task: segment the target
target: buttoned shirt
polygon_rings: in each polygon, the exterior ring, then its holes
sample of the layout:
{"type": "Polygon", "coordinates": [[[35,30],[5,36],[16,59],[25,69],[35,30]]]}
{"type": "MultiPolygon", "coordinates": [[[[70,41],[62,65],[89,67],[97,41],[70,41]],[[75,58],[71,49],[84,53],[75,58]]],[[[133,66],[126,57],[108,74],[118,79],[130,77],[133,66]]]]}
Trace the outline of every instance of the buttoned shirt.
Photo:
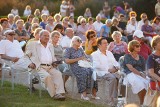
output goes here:
{"type": "Polygon", "coordinates": [[[67,48],[70,47],[71,42],[71,38],[67,37],[69,36],[65,36],[61,39],[60,44],[63,48],[67,48]]]}
{"type": "Polygon", "coordinates": [[[12,42],[8,40],[1,40],[0,43],[0,54],[4,54],[11,57],[15,57],[20,58],[24,56],[24,54],[21,47],[19,42],[17,40],[13,40],[13,42],[12,42]]]}
{"type": "Polygon", "coordinates": [[[51,52],[49,48],[49,42],[45,48],[43,45],[39,42],[41,41],[38,41],[41,45],[40,49],[41,47],[40,51],[41,49],[40,53],[41,51],[41,56],[40,60],[42,64],[52,64],[52,57],[51,52]]]}
{"type": "Polygon", "coordinates": [[[112,53],[112,52],[106,50],[106,55],[104,54],[98,49],[98,50],[92,53],[91,55],[93,59],[93,68],[95,72],[96,70],[97,75],[100,76],[104,76],[104,75],[109,73],[108,69],[110,69],[114,67],[114,66],[119,67],[119,64],[115,59],[112,53]]]}
{"type": "Polygon", "coordinates": [[[93,24],[93,25],[95,28],[96,32],[100,32],[101,28],[103,25],[103,23],[101,22],[95,21],[93,24]]]}

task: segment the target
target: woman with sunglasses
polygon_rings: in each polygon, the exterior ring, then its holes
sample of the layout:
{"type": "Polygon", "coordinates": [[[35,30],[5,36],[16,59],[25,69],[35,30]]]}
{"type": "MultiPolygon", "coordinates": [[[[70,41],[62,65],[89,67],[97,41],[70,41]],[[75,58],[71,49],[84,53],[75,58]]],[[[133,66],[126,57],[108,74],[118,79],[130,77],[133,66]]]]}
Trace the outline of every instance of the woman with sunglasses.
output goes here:
{"type": "MultiPolygon", "coordinates": [[[[65,62],[68,64],[70,64],[70,68],[72,72],[75,76],[77,81],[78,92],[81,93],[81,99],[89,101],[89,97],[87,97],[87,92],[90,91],[91,87],[91,77],[93,72],[91,68],[87,68],[79,66],[78,61],[83,60],[87,60],[87,58],[82,48],[81,49],[82,42],[80,37],[76,36],[74,36],[71,41],[71,47],[66,49],[64,56],[65,58],[65,62]]],[[[92,98],[96,99],[100,99],[100,98],[96,96],[97,89],[97,85],[95,81],[92,89],[92,98]]]]}
{"type": "Polygon", "coordinates": [[[138,96],[140,100],[140,104],[142,105],[144,100],[144,96],[145,96],[148,85],[148,79],[147,81],[146,76],[144,72],[145,72],[145,61],[143,57],[138,54],[140,51],[140,44],[137,40],[133,40],[129,42],[128,47],[129,54],[126,54],[124,57],[124,72],[126,73],[126,77],[124,79],[123,83],[125,84],[129,83],[130,84],[132,88],[132,92],[135,94],[138,94],[138,96]]]}
{"type": "Polygon", "coordinates": [[[96,32],[93,30],[88,30],[86,33],[87,41],[86,39],[85,48],[85,52],[88,56],[89,55],[93,52],[97,50],[97,41],[96,32]]]}

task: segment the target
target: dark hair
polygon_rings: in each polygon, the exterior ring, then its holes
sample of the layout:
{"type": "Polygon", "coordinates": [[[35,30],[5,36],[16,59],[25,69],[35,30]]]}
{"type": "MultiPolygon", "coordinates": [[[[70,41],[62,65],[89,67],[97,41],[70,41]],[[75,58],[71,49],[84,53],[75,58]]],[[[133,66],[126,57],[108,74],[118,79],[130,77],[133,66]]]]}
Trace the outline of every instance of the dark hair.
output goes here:
{"type": "Polygon", "coordinates": [[[160,22],[160,18],[159,17],[155,17],[153,20],[153,23],[156,23],[156,20],[159,20],[160,22]]]}
{"type": "Polygon", "coordinates": [[[30,15],[27,17],[27,21],[29,21],[30,18],[34,18],[34,15],[30,15]]]}
{"type": "Polygon", "coordinates": [[[106,40],[106,38],[104,37],[100,37],[99,39],[98,37],[97,46],[100,45],[101,45],[102,41],[102,40],[106,40]]]}
{"type": "Polygon", "coordinates": [[[146,23],[144,22],[148,21],[148,19],[143,19],[145,20],[142,22],[146,23]]]}
{"type": "Polygon", "coordinates": [[[0,21],[1,24],[6,21],[8,22],[8,19],[6,18],[1,18],[0,21]]]}
{"type": "Polygon", "coordinates": [[[62,25],[63,24],[57,24],[54,28],[53,30],[62,29],[63,30],[64,29],[62,25]]]}
{"type": "Polygon", "coordinates": [[[88,18],[88,22],[91,21],[93,21],[93,19],[94,18],[90,17],[88,18]]]}
{"type": "Polygon", "coordinates": [[[91,34],[95,34],[96,36],[96,32],[93,30],[87,30],[86,35],[87,39],[90,40],[90,36],[91,34]]]}

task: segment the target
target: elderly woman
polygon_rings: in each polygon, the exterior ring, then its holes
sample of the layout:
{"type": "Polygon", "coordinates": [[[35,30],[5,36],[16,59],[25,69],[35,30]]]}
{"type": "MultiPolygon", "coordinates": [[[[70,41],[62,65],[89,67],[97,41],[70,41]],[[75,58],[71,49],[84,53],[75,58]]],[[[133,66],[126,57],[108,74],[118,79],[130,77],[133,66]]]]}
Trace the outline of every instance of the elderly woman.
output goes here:
{"type": "Polygon", "coordinates": [[[85,34],[88,29],[87,25],[86,24],[86,20],[87,19],[83,18],[80,20],[80,24],[77,29],[77,35],[82,39],[83,43],[83,45],[82,43],[83,47],[86,40],[86,38],[85,34]]]}
{"type": "Polygon", "coordinates": [[[159,67],[160,63],[160,37],[159,36],[155,36],[152,40],[151,45],[154,50],[155,50],[154,53],[151,54],[148,58],[147,63],[147,67],[149,75],[151,78],[151,82],[150,83],[151,89],[154,89],[155,91],[156,87],[154,80],[158,81],[158,85],[160,88],[160,65],[159,67]]]}
{"type": "Polygon", "coordinates": [[[88,30],[86,33],[87,41],[86,39],[85,48],[85,52],[88,56],[89,55],[93,52],[97,50],[97,41],[96,32],[93,30],[88,30]]]}
{"type": "MultiPolygon", "coordinates": [[[[83,60],[87,60],[86,57],[86,56],[82,48],[80,47],[82,42],[80,38],[81,37],[75,36],[72,39],[71,43],[71,47],[66,49],[65,53],[64,57],[65,55],[65,62],[68,64],[70,64],[71,69],[76,78],[77,82],[78,92],[81,93],[81,99],[85,100],[89,100],[89,97],[87,97],[87,92],[88,88],[90,91],[91,85],[91,77],[93,72],[91,68],[86,68],[79,66],[78,61],[83,60]]],[[[92,98],[97,99],[98,99],[100,98],[96,96],[97,86],[94,81],[94,85],[92,91],[92,98]]]]}
{"type": "Polygon", "coordinates": [[[109,44],[108,49],[108,50],[112,52],[116,60],[117,61],[118,61],[120,57],[124,55],[124,54],[128,52],[127,49],[127,43],[122,41],[122,39],[121,41],[122,36],[121,32],[117,31],[114,31],[112,35],[111,35],[114,41],[109,44]]]}
{"type": "Polygon", "coordinates": [[[133,93],[136,94],[138,94],[140,100],[140,104],[143,104],[145,93],[146,95],[146,90],[148,86],[148,82],[146,78],[146,75],[144,74],[145,68],[145,61],[143,57],[138,54],[140,51],[140,44],[137,40],[133,40],[129,42],[128,46],[128,50],[130,53],[125,55],[124,58],[124,72],[126,73],[126,77],[124,79],[124,84],[130,83],[129,84],[131,85],[133,93]]]}
{"type": "Polygon", "coordinates": [[[50,32],[52,32],[55,26],[54,24],[54,20],[52,16],[49,16],[47,19],[48,23],[49,24],[47,24],[45,29],[49,31],[50,32]]]}

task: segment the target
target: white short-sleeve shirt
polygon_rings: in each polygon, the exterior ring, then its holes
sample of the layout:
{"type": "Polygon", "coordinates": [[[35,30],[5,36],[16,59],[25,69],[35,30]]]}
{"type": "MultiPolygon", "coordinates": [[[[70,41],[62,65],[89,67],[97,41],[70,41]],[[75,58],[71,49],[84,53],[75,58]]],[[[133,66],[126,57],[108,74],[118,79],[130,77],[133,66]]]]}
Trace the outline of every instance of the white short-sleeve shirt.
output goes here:
{"type": "Polygon", "coordinates": [[[20,58],[24,56],[24,54],[20,45],[18,41],[16,40],[15,40],[12,42],[8,40],[1,40],[0,43],[0,54],[4,54],[11,57],[16,57],[20,58]]]}

